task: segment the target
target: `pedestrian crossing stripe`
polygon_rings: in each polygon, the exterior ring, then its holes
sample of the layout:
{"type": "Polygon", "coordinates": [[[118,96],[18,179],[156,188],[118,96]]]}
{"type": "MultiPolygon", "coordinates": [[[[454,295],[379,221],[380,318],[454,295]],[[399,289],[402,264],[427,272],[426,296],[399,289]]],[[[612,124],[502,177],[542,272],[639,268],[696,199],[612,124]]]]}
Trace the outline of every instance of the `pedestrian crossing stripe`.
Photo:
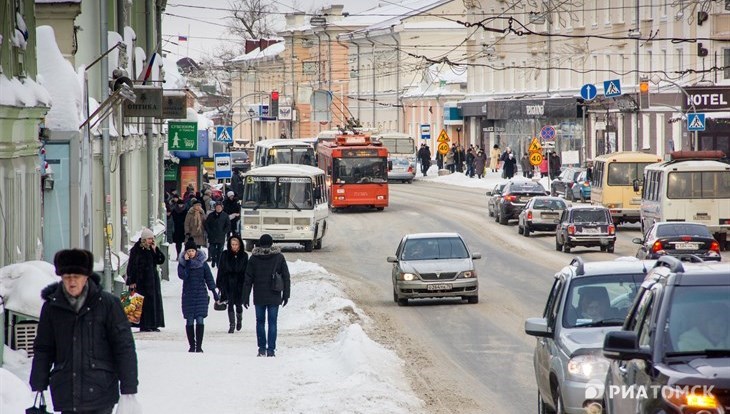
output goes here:
{"type": "Polygon", "coordinates": [[[613,82],[609,82],[608,87],[608,88],[605,92],[606,97],[607,96],[611,96],[620,95],[621,93],[617,86],[613,82]]]}

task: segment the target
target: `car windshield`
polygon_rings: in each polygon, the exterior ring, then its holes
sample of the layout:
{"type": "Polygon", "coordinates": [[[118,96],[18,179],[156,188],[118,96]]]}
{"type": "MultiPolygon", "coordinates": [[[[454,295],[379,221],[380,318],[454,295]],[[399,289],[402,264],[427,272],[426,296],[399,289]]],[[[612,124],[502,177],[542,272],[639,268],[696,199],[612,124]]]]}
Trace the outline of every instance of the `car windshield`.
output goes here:
{"type": "Polygon", "coordinates": [[[668,354],[675,352],[684,353],[704,352],[708,350],[730,350],[730,286],[679,286],[674,289],[667,322],[667,329],[668,335],[665,336],[665,348],[668,354]]]}
{"type": "Polygon", "coordinates": [[[562,210],[566,208],[566,205],[564,201],[556,199],[536,199],[533,205],[533,209],[540,210],[562,210]]]}
{"type": "Polygon", "coordinates": [[[579,209],[573,212],[573,222],[578,223],[586,223],[607,222],[607,217],[606,212],[602,210],[579,209]]]}
{"type": "Polygon", "coordinates": [[[463,259],[469,257],[466,247],[460,238],[456,237],[449,237],[447,238],[429,238],[411,239],[407,241],[403,249],[402,260],[425,260],[448,259],[463,259]]]}
{"type": "Polygon", "coordinates": [[[698,224],[671,223],[673,224],[658,225],[656,233],[657,237],[691,236],[712,237],[712,236],[706,226],[698,224]]]}
{"type": "Polygon", "coordinates": [[[644,278],[644,274],[613,274],[600,276],[585,277],[574,279],[569,288],[563,314],[563,326],[567,328],[598,326],[618,326],[622,325],[635,296],[644,278]]]}

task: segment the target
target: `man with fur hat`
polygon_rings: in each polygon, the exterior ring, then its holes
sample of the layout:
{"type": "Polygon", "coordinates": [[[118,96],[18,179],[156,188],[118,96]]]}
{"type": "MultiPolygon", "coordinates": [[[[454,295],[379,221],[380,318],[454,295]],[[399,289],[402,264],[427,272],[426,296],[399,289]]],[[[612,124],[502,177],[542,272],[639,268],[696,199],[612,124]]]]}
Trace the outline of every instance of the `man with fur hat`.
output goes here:
{"type": "Polygon", "coordinates": [[[157,266],[165,263],[165,256],[155,243],[154,235],[150,229],[143,228],[140,238],[130,250],[126,274],[126,284],[133,290],[144,296],[144,301],[139,326],[141,332],[159,332],[159,328],[165,326],[163,305],[161,293],[161,284],[157,266]]]}
{"type": "Polygon", "coordinates": [[[265,234],[260,237],[258,244],[253,250],[246,267],[244,282],[244,291],[243,295],[244,307],[248,308],[251,291],[253,288],[253,298],[256,316],[256,328],[258,348],[258,356],[275,357],[277,330],[277,322],[279,306],[286,306],[290,295],[290,276],[286,260],[278,247],[272,247],[273,239],[269,234],[265,234]],[[283,291],[276,291],[272,289],[272,276],[276,271],[283,277],[283,291]],[[264,326],[268,319],[268,335],[264,326]]]}
{"type": "Polygon", "coordinates": [[[44,300],[34,344],[34,354],[29,382],[33,391],[43,391],[50,387],[54,411],[81,413],[111,414],[115,404],[135,405],[138,382],[137,358],[133,336],[119,298],[101,289],[99,275],[93,272],[93,255],[89,251],[76,249],[58,251],[54,257],[55,273],[61,277],[61,281],[50,285],[42,290],[41,296],[44,300]]]}

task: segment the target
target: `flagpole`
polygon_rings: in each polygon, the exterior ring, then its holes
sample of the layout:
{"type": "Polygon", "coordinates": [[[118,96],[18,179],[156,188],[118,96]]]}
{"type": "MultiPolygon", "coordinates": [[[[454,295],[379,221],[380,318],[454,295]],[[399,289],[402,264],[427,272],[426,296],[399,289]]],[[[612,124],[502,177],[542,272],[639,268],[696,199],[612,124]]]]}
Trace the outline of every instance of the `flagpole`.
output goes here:
{"type": "Polygon", "coordinates": [[[186,57],[189,57],[189,53],[190,35],[190,25],[188,25],[188,31],[186,41],[187,46],[186,51],[186,57]]]}

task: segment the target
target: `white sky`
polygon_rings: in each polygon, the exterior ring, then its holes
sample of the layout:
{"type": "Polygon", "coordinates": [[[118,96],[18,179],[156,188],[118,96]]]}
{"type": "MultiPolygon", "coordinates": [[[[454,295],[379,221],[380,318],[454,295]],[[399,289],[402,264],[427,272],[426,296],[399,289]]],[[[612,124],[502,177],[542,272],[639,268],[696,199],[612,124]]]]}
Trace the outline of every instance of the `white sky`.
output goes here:
{"type": "MultiPolygon", "coordinates": [[[[163,47],[175,61],[182,57],[189,56],[197,61],[203,56],[212,54],[221,44],[231,44],[235,37],[227,32],[227,27],[232,23],[225,17],[231,14],[221,9],[230,9],[229,0],[207,0],[203,3],[199,0],[173,0],[167,3],[166,14],[163,15],[162,25],[163,39],[163,47]],[[189,35],[187,42],[178,42],[177,35],[189,35]],[[193,8],[184,6],[199,6],[203,4],[209,9],[193,8]]],[[[367,0],[271,0],[270,3],[277,8],[280,13],[296,11],[310,12],[330,4],[341,4],[345,6],[344,11],[352,14],[378,5],[377,1],[367,0]]],[[[283,13],[273,17],[279,21],[279,27],[283,29],[285,20],[283,13]]]]}

